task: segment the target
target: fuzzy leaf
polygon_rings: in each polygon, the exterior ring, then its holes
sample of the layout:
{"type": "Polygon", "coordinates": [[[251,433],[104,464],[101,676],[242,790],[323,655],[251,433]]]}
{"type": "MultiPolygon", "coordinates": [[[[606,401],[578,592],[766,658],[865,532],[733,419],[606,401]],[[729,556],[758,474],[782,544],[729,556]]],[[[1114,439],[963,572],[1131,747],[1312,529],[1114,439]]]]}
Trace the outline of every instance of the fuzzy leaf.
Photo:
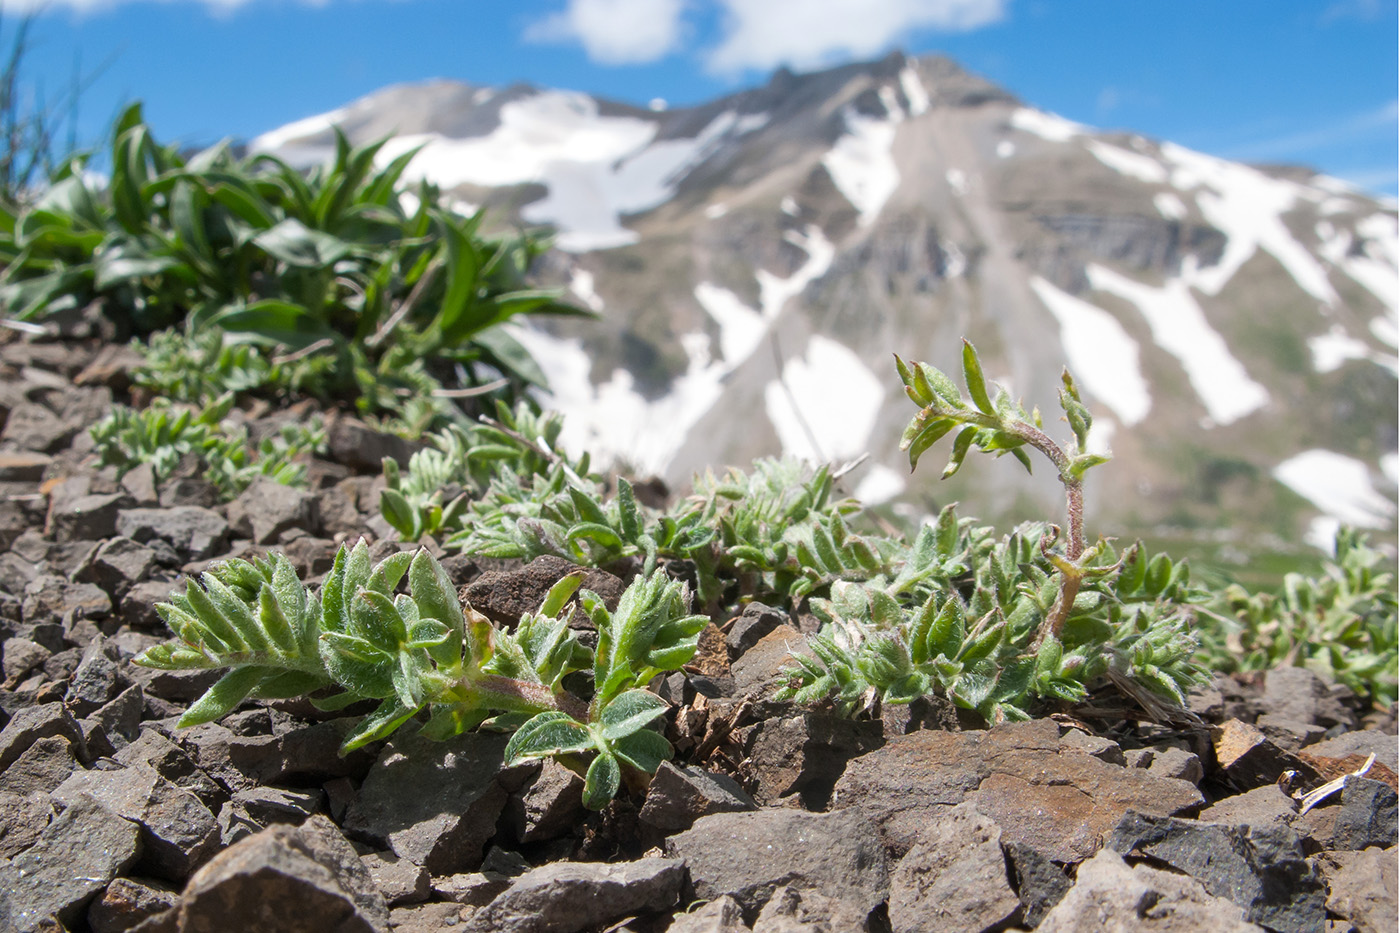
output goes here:
{"type": "Polygon", "coordinates": [[[606,740],[620,739],[643,728],[667,711],[669,707],[665,700],[645,690],[633,689],[619,694],[598,713],[599,734],[606,740]]]}
{"type": "Polygon", "coordinates": [[[616,741],[612,746],[613,751],[620,760],[637,769],[650,774],[655,774],[662,762],[671,759],[673,752],[670,743],[658,733],[649,729],[641,729],[616,741]]]}
{"type": "Polygon", "coordinates": [[[505,758],[507,764],[514,764],[525,758],[537,758],[567,753],[579,753],[595,748],[595,741],[588,728],[561,711],[548,711],[537,714],[518,729],[506,745],[505,758]]]}
{"type": "Polygon", "coordinates": [[[621,783],[621,774],[618,760],[610,753],[605,752],[599,754],[590,765],[586,774],[583,795],[583,803],[586,808],[592,810],[601,810],[615,797],[621,783]]]}
{"type": "Polygon", "coordinates": [[[274,669],[255,666],[246,666],[232,669],[213,685],[180,717],[178,724],[180,728],[211,722],[224,716],[237,707],[266,676],[277,673],[274,669]]]}

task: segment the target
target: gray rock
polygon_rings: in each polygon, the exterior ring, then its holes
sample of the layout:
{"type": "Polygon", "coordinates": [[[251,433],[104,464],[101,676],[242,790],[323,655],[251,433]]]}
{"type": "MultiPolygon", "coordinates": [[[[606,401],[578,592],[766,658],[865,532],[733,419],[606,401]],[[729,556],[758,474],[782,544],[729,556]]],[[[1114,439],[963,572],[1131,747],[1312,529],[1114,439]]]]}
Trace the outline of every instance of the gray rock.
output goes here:
{"type": "Polygon", "coordinates": [[[180,891],[158,880],[120,877],[113,880],[99,897],[92,902],[87,914],[88,923],[93,933],[123,933],[145,920],[170,909],[177,903],[180,891]]]}
{"type": "Polygon", "coordinates": [[[81,797],[88,796],[100,801],[114,812],[140,826],[143,845],[142,868],[149,874],[172,881],[183,881],[219,848],[219,831],[214,815],[192,794],[169,782],[146,763],[108,771],[86,771],[75,773],[52,793],[52,800],[61,806],[70,806],[81,797]]]}
{"type": "Polygon", "coordinates": [[[1124,751],[1117,743],[1101,736],[1088,734],[1077,729],[1070,729],[1059,738],[1063,747],[1077,749],[1104,762],[1124,766],[1128,764],[1124,751]]]}
{"type": "Polygon", "coordinates": [[[746,696],[756,692],[769,693],[778,681],[782,671],[794,666],[793,655],[798,654],[810,657],[812,653],[807,646],[805,636],[796,628],[787,623],[775,627],[731,664],[730,672],[734,680],[734,696],[746,696]]]}
{"type": "Polygon", "coordinates": [[[429,873],[421,866],[406,859],[401,859],[390,852],[370,851],[359,855],[374,884],[391,907],[423,902],[427,900],[432,889],[429,873]]]}
{"type": "Polygon", "coordinates": [[[743,908],[733,897],[725,895],[705,903],[692,912],[677,914],[665,933],[750,933],[750,927],[743,922],[743,908]]]}
{"type": "Polygon", "coordinates": [[[1374,846],[1384,848],[1397,845],[1397,794],[1388,785],[1362,777],[1347,776],[1344,781],[1341,806],[1336,816],[1328,849],[1358,851],[1374,846]]]}
{"type": "Polygon", "coordinates": [[[135,507],[152,507],[158,505],[158,494],[153,463],[139,463],[123,474],[119,481],[120,489],[132,498],[135,507]]]}
{"type": "Polygon", "coordinates": [[[122,672],[122,660],[119,649],[100,635],[87,646],[73,675],[64,702],[77,718],[85,717],[112,701],[128,684],[122,672]]]}
{"type": "Polygon", "coordinates": [[[279,483],[267,477],[258,477],[236,498],[228,504],[228,519],[233,533],[241,537],[250,537],[256,544],[263,545],[274,543],[282,532],[296,527],[314,535],[320,526],[318,500],[314,494],[279,483]]]}
{"type": "Polygon", "coordinates": [[[1050,910],[1061,901],[1072,885],[1064,869],[1043,854],[1027,846],[1010,843],[1003,846],[1009,861],[1015,889],[1022,907],[1021,922],[1028,927],[1035,928],[1050,910]]]}
{"type": "Polygon", "coordinates": [[[274,736],[257,735],[241,736],[230,741],[226,747],[230,763],[249,779],[259,784],[294,784],[317,783],[341,776],[364,777],[374,760],[372,752],[363,748],[342,756],[340,748],[347,736],[358,724],[357,717],[345,717],[293,728],[274,736]]]}
{"type": "Polygon", "coordinates": [[[685,872],[682,863],[666,858],[645,858],[632,862],[608,864],[559,862],[543,866],[518,877],[511,887],[475,913],[463,926],[463,933],[579,933],[615,919],[673,908],[678,900],[685,872]]]}
{"type": "Polygon", "coordinates": [[[1355,714],[1333,695],[1329,684],[1308,668],[1291,666],[1272,669],[1265,673],[1262,696],[1256,701],[1260,716],[1279,722],[1292,722],[1318,726],[1324,730],[1339,725],[1349,729],[1356,726],[1355,714]]]}
{"type": "Polygon", "coordinates": [[[753,797],[766,806],[795,794],[807,809],[821,809],[826,806],[833,788],[849,761],[880,746],[884,740],[882,723],[873,721],[855,721],[820,710],[798,710],[792,715],[766,718],[742,732],[743,754],[749,760],[754,784],[753,797]]]}
{"type": "Polygon", "coordinates": [[[5,640],[3,644],[3,680],[10,684],[18,684],[32,670],[42,665],[53,654],[48,649],[26,638],[14,637],[5,640]]]}
{"type": "Polygon", "coordinates": [[[37,739],[13,762],[0,775],[0,792],[24,796],[36,793],[49,793],[63,783],[78,767],[73,744],[66,736],[51,736],[37,739]]]}
{"type": "Polygon", "coordinates": [[[279,823],[300,824],[320,807],[322,796],[321,790],[303,791],[283,788],[260,786],[237,791],[232,797],[232,801],[243,808],[250,818],[264,827],[279,823]]]}
{"type": "Polygon", "coordinates": [[[69,927],[78,919],[89,901],[117,876],[134,864],[140,853],[140,829],[92,798],[80,798],[45,828],[36,842],[9,862],[0,863],[0,928],[18,933],[39,929],[53,918],[69,927]]]}
{"type": "Polygon", "coordinates": [[[1164,817],[1152,817],[1129,812],[1106,840],[1106,846],[1121,854],[1148,857],[1192,876],[1212,895],[1226,898],[1244,909],[1246,918],[1280,933],[1303,933],[1321,928],[1325,917],[1323,884],[1315,869],[1305,858],[1297,834],[1285,826],[1237,827],[1164,817]]]}
{"type": "Polygon", "coordinates": [[[82,731],[75,718],[61,703],[46,703],[23,708],[15,713],[0,733],[0,771],[4,771],[16,760],[38,739],[54,736],[61,736],[75,743],[82,743],[82,731]]]}
{"type": "Polygon", "coordinates": [[[1204,802],[1199,790],[1188,782],[1156,777],[1140,769],[1111,765],[1080,750],[1062,746],[1055,721],[1046,719],[1000,725],[986,732],[951,733],[927,731],[892,737],[884,747],[849,762],[831,797],[833,809],[858,808],[878,824],[889,848],[898,855],[908,850],[925,820],[970,798],[1001,827],[1004,840],[1026,845],[1061,863],[1077,862],[1097,850],[1099,836],[1110,831],[1128,809],[1165,815],[1192,811],[1204,802]]]}
{"type": "Polygon", "coordinates": [[[55,498],[49,516],[49,528],[56,541],[65,542],[84,540],[94,541],[112,537],[116,531],[117,514],[120,510],[134,503],[124,492],[102,494],[90,494],[67,500],[55,498]]]}
{"type": "Polygon", "coordinates": [[[1296,753],[1306,746],[1316,742],[1323,738],[1327,730],[1318,725],[1285,718],[1270,713],[1258,717],[1254,724],[1271,742],[1286,751],[1296,753]]]}
{"type": "Polygon", "coordinates": [[[1263,928],[1244,919],[1242,908],[1228,900],[1212,896],[1194,879],[1143,865],[1128,867],[1117,853],[1106,849],[1079,866],[1076,884],[1035,930],[1039,933],[1100,933],[1107,930],[1129,933],[1263,933],[1263,928]]]}
{"type": "Polygon", "coordinates": [[[108,703],[81,721],[90,755],[97,757],[93,737],[100,732],[106,747],[102,755],[110,756],[139,737],[141,720],[145,706],[145,697],[139,685],[132,685],[108,703]]]}
{"type": "Polygon", "coordinates": [[[1353,925],[1359,933],[1393,933],[1400,924],[1397,918],[1397,903],[1400,899],[1397,889],[1397,851],[1393,846],[1385,850],[1374,848],[1356,852],[1324,852],[1318,862],[1328,886],[1327,910],[1353,925]]]}
{"type": "Polygon", "coordinates": [[[1006,860],[1002,850],[1000,829],[992,820],[977,812],[973,803],[966,802],[929,821],[920,834],[917,842],[900,860],[891,875],[889,885],[889,920],[894,933],[976,933],[1001,927],[1021,908],[1021,902],[1008,881],[1006,860]]]}
{"type": "Polygon", "coordinates": [[[698,899],[713,899],[728,893],[745,908],[746,917],[755,915],[781,885],[814,890],[849,903],[866,913],[885,900],[889,888],[887,858],[874,825],[859,813],[847,811],[817,814],[796,810],[763,810],[755,812],[717,814],[700,818],[691,829],[666,839],[665,854],[685,861],[695,894],[698,899]]]}
{"type": "Polygon", "coordinates": [[[353,848],[327,819],[317,815],[298,828],[282,826],[270,828],[219,853],[189,880],[176,910],[179,933],[219,933],[230,930],[256,930],[262,933],[388,933],[389,910],[353,848]]]}
{"type": "Polygon", "coordinates": [[[458,924],[472,913],[473,908],[454,903],[432,903],[394,908],[391,912],[391,925],[394,933],[442,933],[456,930],[458,924]]]}
{"type": "Polygon", "coordinates": [[[1198,786],[1204,777],[1204,767],[1198,755],[1183,749],[1170,746],[1156,750],[1152,761],[1147,767],[1148,773],[1154,776],[1190,782],[1198,786]]]}
{"type": "MultiPolygon", "coordinates": [[[[584,568],[558,557],[548,555],[537,558],[522,568],[498,571],[487,571],[466,587],[465,598],[473,608],[500,624],[513,628],[524,614],[535,612],[552,586],[565,576],[576,571],[585,571],[581,588],[591,590],[603,599],[609,609],[614,609],[625,587],[621,580],[613,574],[594,568],[584,568]]],[[[580,610],[570,622],[575,627],[586,625],[580,610]]]]}
{"type": "Polygon", "coordinates": [[[1400,741],[1394,733],[1387,733],[1374,730],[1357,730],[1324,740],[1307,748],[1308,754],[1329,758],[1344,758],[1352,755],[1367,756],[1375,753],[1377,762],[1385,765],[1393,771],[1400,771],[1400,741]]]}
{"type": "Polygon", "coordinates": [[[787,623],[788,617],[786,613],[757,602],[746,604],[739,617],[730,624],[725,640],[731,659],[736,659],[744,654],[778,626],[787,623]]]}
{"type": "Polygon", "coordinates": [[[226,848],[254,835],[266,828],[263,824],[252,818],[241,804],[231,801],[219,810],[217,817],[220,845],[226,848]]]}
{"type": "Polygon", "coordinates": [[[156,553],[152,548],[126,537],[112,537],[102,543],[75,573],[74,579],[80,582],[94,583],[109,594],[116,604],[135,585],[144,581],[156,566],[156,553]]]}
{"type": "Polygon", "coordinates": [[[31,845],[38,839],[53,817],[53,809],[45,794],[39,793],[23,796],[7,792],[0,792],[0,859],[10,858],[31,845]]]}
{"type": "Polygon", "coordinates": [[[164,634],[167,628],[155,609],[157,603],[168,602],[174,586],[173,582],[162,580],[148,580],[131,586],[117,601],[118,606],[117,610],[120,620],[135,629],[158,631],[164,634]]]}
{"type": "Polygon", "coordinates": [[[21,402],[11,410],[0,436],[0,441],[5,441],[22,450],[52,454],[67,446],[83,425],[74,419],[59,417],[47,407],[31,402],[21,402]]]}
{"type": "Polygon", "coordinates": [[[328,418],[326,425],[327,445],[330,459],[359,471],[378,473],[385,457],[395,460],[401,467],[406,468],[413,453],[424,445],[409,442],[395,435],[375,430],[355,419],[343,417],[328,418]]]}
{"type": "Polygon", "coordinates": [[[542,761],[537,777],[510,797],[505,806],[503,823],[510,831],[516,841],[523,843],[544,841],[557,838],[571,830],[580,820],[583,813],[582,799],[583,781],[578,775],[551,759],[542,761]]]}
{"type": "Polygon", "coordinates": [[[691,827],[696,819],[716,813],[757,810],[757,804],[732,778],[693,767],[663,762],[650,783],[639,817],[642,822],[668,833],[681,831],[691,827]]]}
{"type": "Polygon", "coordinates": [[[480,865],[485,843],[495,833],[495,825],[508,796],[499,779],[507,737],[503,735],[468,733],[443,742],[432,742],[414,733],[397,736],[387,744],[366,777],[359,795],[345,815],[345,831],[392,850],[397,855],[424,866],[435,876],[475,870],[480,865]]]}
{"type": "Polygon", "coordinates": [[[21,617],[26,624],[35,625],[51,622],[60,622],[69,617],[87,619],[102,617],[110,612],[112,603],[108,594],[95,585],[87,583],[75,583],[54,574],[41,574],[25,586],[21,607],[21,617]]]}
{"type": "Polygon", "coordinates": [[[152,767],[163,777],[177,786],[194,794],[211,812],[217,810],[228,798],[228,793],[208,776],[183,749],[153,729],[147,728],[130,744],[117,751],[114,757],[117,762],[129,766],[144,763],[152,767]]]}
{"type": "Polygon", "coordinates": [[[216,512],[197,506],[182,506],[166,509],[139,508],[122,510],[118,515],[116,533],[142,543],[148,543],[154,540],[164,541],[173,548],[179,560],[186,562],[208,559],[222,552],[228,533],[228,522],[216,512]]]}
{"type": "Polygon", "coordinates": [[[217,485],[202,477],[192,476],[175,476],[159,487],[158,503],[161,508],[170,508],[190,506],[213,509],[217,507],[221,498],[217,485]]]}
{"type": "Polygon", "coordinates": [[[863,915],[850,904],[829,897],[813,890],[784,885],[776,889],[759,913],[754,923],[754,933],[833,933],[851,931],[866,933],[879,928],[872,925],[867,915],[863,915]]]}
{"type": "Polygon", "coordinates": [[[1239,794],[1226,796],[1200,812],[1197,818],[1203,822],[1263,827],[1276,824],[1287,826],[1293,823],[1299,811],[1295,801],[1276,784],[1270,784],[1239,794]]]}
{"type": "Polygon", "coordinates": [[[30,451],[0,450],[0,482],[40,482],[47,467],[53,462],[53,458],[45,454],[30,451]]]}
{"type": "Polygon", "coordinates": [[[431,892],[441,898],[465,905],[483,908],[511,886],[512,876],[490,871],[462,873],[436,878],[431,885],[431,892]]]}

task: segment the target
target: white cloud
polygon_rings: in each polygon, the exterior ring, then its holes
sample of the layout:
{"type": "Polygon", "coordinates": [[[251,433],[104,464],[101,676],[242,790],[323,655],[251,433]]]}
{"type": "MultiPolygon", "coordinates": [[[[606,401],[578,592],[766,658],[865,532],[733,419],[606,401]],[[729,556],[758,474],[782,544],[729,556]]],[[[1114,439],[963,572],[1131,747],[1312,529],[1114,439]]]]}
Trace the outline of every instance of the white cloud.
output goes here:
{"type": "Polygon", "coordinates": [[[579,42],[592,61],[607,65],[639,64],[658,60],[677,48],[682,30],[682,16],[685,6],[684,0],[569,0],[567,8],[529,25],[523,35],[527,42],[579,42]]]}
{"type": "Polygon", "coordinates": [[[705,54],[706,65],[711,71],[730,74],[752,69],[767,69],[783,64],[798,68],[820,67],[849,57],[860,58],[881,54],[910,32],[921,28],[954,31],[971,30],[999,20],[1003,16],[1004,0],[719,0],[724,10],[723,39],[705,54]]]}

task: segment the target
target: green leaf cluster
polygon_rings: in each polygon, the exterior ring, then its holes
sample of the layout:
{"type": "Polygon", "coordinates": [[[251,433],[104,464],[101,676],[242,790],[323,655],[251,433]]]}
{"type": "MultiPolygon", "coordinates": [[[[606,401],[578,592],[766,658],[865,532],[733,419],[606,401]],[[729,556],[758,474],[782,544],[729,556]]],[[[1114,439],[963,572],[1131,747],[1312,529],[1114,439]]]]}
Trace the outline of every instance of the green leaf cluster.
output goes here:
{"type": "Polygon", "coordinates": [[[375,564],[365,542],[341,547],[318,595],[310,592],[280,553],[259,561],[232,560],[215,566],[157,607],[177,639],[147,650],[135,662],[164,669],[229,669],[181,718],[181,726],[216,720],[250,697],[273,698],[321,692],[314,701],[324,709],[339,709],[367,699],[378,703],[343,742],[346,751],[383,738],[421,713],[423,734],[442,739],[479,726],[515,732],[508,746],[510,760],[556,755],[587,776],[586,804],[598,809],[617,793],[625,766],[652,773],[672,752],[664,737],[648,727],[667,710],[666,702],[642,688],[657,675],[677,669],[693,657],[706,616],[690,614],[687,586],[660,573],[635,578],[611,612],[597,594],[579,590],[580,574],[568,575],[550,590],[537,613],[526,614],[513,629],[500,628],[461,603],[442,565],[425,550],[392,553],[375,564]],[[576,600],[599,634],[595,651],[584,647],[569,626],[576,600]],[[592,687],[579,697],[566,690],[565,678],[577,672],[592,673],[592,687]]]}
{"type": "Polygon", "coordinates": [[[158,483],[170,477],[188,456],[198,459],[205,478],[211,482],[225,501],[236,497],[260,475],[288,486],[305,487],[307,474],[306,457],[324,451],[326,438],[320,418],[281,424],[277,431],[254,443],[249,439],[246,427],[227,420],[234,399],[229,393],[200,407],[172,404],[167,399],[157,399],[147,408],[139,411],[120,404],[89,428],[99,465],[116,467],[120,475],[141,463],[150,463],[158,483]]]}
{"type": "Polygon", "coordinates": [[[804,702],[826,701],[847,715],[879,703],[902,704],[937,691],[992,722],[1027,718],[1040,705],[1085,700],[1091,685],[1109,673],[1160,696],[1164,704],[1182,705],[1185,691],[1202,676],[1193,659],[1196,643],[1189,633],[1195,606],[1205,595],[1190,587],[1185,564],[1176,565],[1174,579],[1143,581],[1147,561],[1134,549],[1121,560],[1109,550],[1095,556],[1095,577],[1080,591],[1061,635],[1036,641],[1042,621],[1050,614],[1060,593],[1054,564],[1040,551],[1047,527],[1027,524],[1012,534],[970,552],[974,565],[955,578],[940,578],[923,590],[898,584],[841,582],[832,586],[830,599],[811,599],[811,611],[824,623],[821,632],[807,640],[813,657],[798,656],[776,697],[804,702]]]}
{"type": "Polygon", "coordinates": [[[178,385],[192,404],[231,391],[275,392],[290,383],[325,400],[355,403],[406,433],[439,426],[458,410],[446,385],[517,394],[545,380],[537,362],[498,325],[530,313],[585,314],[560,302],[558,293],[528,287],[526,273],[548,243],[528,234],[496,238],[481,233],[483,214],[463,217],[446,208],[439,189],[425,182],[410,192],[403,179],[416,150],[382,159],[383,142],[353,148],[338,132],[333,160],[304,172],[266,153],[240,158],[224,143],[185,159],[175,146],[160,145],[135,104],[123,113],[113,129],[110,182],[101,185],[87,172],[85,155],[68,160],[33,206],[0,208],[0,307],[14,320],[43,322],[63,312],[98,307],[124,336],[144,337],[174,327],[161,350],[150,355],[142,382],[178,385]],[[186,361],[219,356],[237,344],[256,344],[262,358],[223,356],[221,365],[196,376],[186,361]],[[192,343],[186,351],[171,348],[177,337],[192,343]]]}
{"type": "Polygon", "coordinates": [[[1397,700],[1397,591],[1394,559],[1370,546],[1363,533],[1344,526],[1335,535],[1334,554],[1317,577],[1288,573],[1279,593],[1250,593],[1235,583],[1227,587],[1208,605],[1212,612],[1202,618],[1200,661],[1208,668],[1223,671],[1263,671],[1284,666],[1306,667],[1329,681],[1343,683],[1365,700],[1389,708],[1397,700]]]}

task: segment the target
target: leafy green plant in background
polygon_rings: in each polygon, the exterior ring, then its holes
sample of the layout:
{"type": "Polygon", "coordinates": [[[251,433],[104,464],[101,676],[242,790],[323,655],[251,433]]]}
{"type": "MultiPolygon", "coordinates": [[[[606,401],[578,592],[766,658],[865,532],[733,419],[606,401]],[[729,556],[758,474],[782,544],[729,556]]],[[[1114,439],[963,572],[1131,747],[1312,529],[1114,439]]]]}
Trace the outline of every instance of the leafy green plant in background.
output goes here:
{"type": "Polygon", "coordinates": [[[183,391],[214,397],[226,391],[304,391],[329,401],[352,402],[406,434],[439,426],[454,415],[457,398],[495,391],[515,396],[544,380],[537,364],[499,325],[530,314],[587,314],[525,284],[526,272],[548,244],[528,234],[499,238],[481,234],[482,214],[464,218],[443,207],[439,190],[425,183],[410,193],[400,183],[414,152],[378,166],[379,143],[357,148],[338,135],[334,161],[304,173],[267,154],[238,159],[225,144],[187,158],[155,141],[137,105],[124,112],[113,130],[110,183],[101,187],[85,173],[85,157],[72,158],[55,173],[47,191],[30,208],[0,207],[0,305],[14,321],[42,322],[85,309],[97,309],[123,334],[143,338],[174,327],[148,361],[147,384],[177,383],[183,391]],[[220,363],[201,377],[191,376],[187,361],[212,357],[220,363]],[[262,354],[224,355],[230,345],[258,345],[262,354]]]}
{"type": "Polygon", "coordinates": [[[196,459],[204,474],[225,501],[236,497],[260,475],[290,486],[305,486],[307,472],[306,457],[324,452],[326,437],[320,418],[281,424],[276,432],[253,444],[245,427],[225,422],[234,401],[231,392],[201,407],[173,404],[161,398],[142,411],[119,405],[89,429],[99,466],[116,466],[119,476],[142,463],[150,463],[157,483],[169,479],[190,456],[196,459]]]}
{"type": "Polygon", "coordinates": [[[1288,573],[1280,593],[1250,593],[1234,583],[1217,595],[1201,625],[1202,657],[1207,666],[1217,671],[1263,671],[1286,666],[1304,666],[1330,681],[1343,683],[1358,695],[1388,707],[1397,700],[1397,599],[1394,560],[1369,546],[1361,532],[1343,527],[1335,535],[1335,552],[1319,577],[1288,573]]]}
{"type": "Polygon", "coordinates": [[[687,587],[660,574],[637,578],[621,596],[616,611],[609,611],[599,596],[584,590],[578,600],[599,634],[596,650],[584,648],[567,626],[580,576],[567,576],[551,589],[538,612],[526,616],[514,630],[502,629],[461,604],[442,566],[426,551],[395,553],[374,565],[365,542],[341,548],[319,594],[311,594],[280,554],[255,562],[230,560],[194,579],[157,608],[178,639],[146,650],[136,663],[163,669],[229,669],[180,719],[181,727],[218,719],[249,697],[292,697],[329,687],[338,692],[316,703],[330,710],[368,699],[380,702],[343,743],[346,751],[387,736],[422,710],[429,715],[422,732],[440,739],[481,726],[515,732],[506,749],[509,760],[556,756],[585,776],[584,804],[598,810],[619,791],[624,765],[651,774],[672,752],[664,737],[648,728],[667,708],[665,701],[642,688],[658,674],[678,669],[693,657],[706,616],[689,614],[687,587]],[[566,675],[592,669],[590,695],[577,697],[563,686],[566,675]],[[395,593],[406,577],[407,593],[395,593]]]}

